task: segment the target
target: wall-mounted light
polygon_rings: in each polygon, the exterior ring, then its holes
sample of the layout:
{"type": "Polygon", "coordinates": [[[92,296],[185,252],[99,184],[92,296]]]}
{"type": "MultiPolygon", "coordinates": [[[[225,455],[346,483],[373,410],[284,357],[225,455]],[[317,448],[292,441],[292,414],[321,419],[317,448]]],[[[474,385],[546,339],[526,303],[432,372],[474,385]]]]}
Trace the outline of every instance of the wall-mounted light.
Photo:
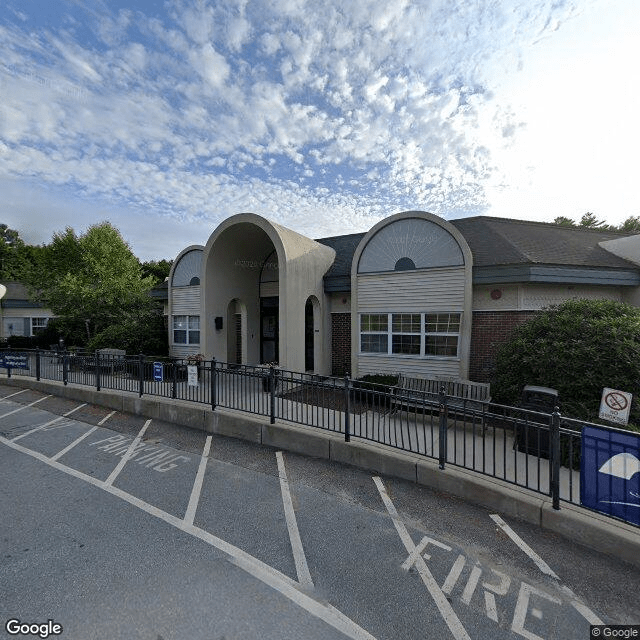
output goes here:
{"type": "Polygon", "coordinates": [[[219,331],[222,330],[223,326],[223,317],[219,316],[215,317],[214,321],[215,329],[219,331]]]}

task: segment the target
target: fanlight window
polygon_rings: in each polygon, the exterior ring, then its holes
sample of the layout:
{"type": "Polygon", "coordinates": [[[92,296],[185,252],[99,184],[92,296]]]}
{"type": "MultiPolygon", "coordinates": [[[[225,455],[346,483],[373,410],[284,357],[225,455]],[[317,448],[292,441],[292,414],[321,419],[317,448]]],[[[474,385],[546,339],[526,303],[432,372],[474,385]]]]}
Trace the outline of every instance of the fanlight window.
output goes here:
{"type": "Polygon", "coordinates": [[[411,259],[407,257],[403,257],[398,260],[395,265],[394,270],[397,271],[402,271],[413,270],[416,268],[415,263],[411,259]]]}

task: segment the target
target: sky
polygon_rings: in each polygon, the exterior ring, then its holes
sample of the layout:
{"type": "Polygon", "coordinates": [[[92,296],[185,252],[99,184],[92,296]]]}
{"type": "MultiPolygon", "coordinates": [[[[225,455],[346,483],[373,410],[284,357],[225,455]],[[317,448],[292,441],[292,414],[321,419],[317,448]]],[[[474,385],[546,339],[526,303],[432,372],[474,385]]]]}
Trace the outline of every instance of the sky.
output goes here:
{"type": "Polygon", "coordinates": [[[219,222],[236,213],[255,212],[312,238],[365,231],[385,216],[405,210],[425,210],[452,219],[480,214],[551,222],[557,215],[577,219],[588,211],[614,225],[640,213],[640,191],[637,187],[640,98],[637,67],[640,56],[640,2],[636,0],[312,0],[236,0],[231,2],[200,0],[4,0],[0,6],[0,218],[32,245],[50,241],[52,234],[71,225],[78,233],[105,219],[117,226],[140,260],[171,258],[189,244],[204,244],[219,222]]]}

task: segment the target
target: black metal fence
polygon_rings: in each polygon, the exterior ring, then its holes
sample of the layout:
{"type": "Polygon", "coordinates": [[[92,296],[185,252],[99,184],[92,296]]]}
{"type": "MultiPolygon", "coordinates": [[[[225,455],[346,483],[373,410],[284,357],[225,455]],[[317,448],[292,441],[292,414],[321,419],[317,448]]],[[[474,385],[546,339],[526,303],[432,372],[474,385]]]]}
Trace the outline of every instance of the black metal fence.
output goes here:
{"type": "Polygon", "coordinates": [[[117,390],[207,404],[214,409],[218,406],[269,417],[272,424],[276,419],[343,434],[345,441],[355,437],[437,460],[441,469],[453,464],[551,497],[554,508],[559,509],[562,501],[580,505],[580,475],[581,429],[587,423],[562,417],[559,412],[550,414],[491,403],[481,403],[445,394],[444,386],[439,393],[411,392],[410,400],[394,387],[340,378],[293,372],[273,367],[240,365],[211,361],[175,360],[157,363],[147,357],[106,354],[79,354],[50,351],[22,352],[2,363],[9,377],[16,373],[36,378],[117,390]]]}

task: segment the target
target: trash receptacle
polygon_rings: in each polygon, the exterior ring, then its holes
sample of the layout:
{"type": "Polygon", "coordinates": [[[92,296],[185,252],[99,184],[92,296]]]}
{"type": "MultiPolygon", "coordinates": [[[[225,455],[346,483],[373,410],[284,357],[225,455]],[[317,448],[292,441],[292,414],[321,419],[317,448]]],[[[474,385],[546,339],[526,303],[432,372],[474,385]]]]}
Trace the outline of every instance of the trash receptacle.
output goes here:
{"type": "MultiPolygon", "coordinates": [[[[548,459],[550,454],[549,423],[542,420],[538,420],[536,416],[523,412],[522,419],[516,424],[515,445],[518,451],[548,459]]],[[[523,390],[520,404],[520,408],[543,413],[552,413],[559,404],[559,395],[557,390],[546,387],[531,385],[526,385],[523,390]]]]}

